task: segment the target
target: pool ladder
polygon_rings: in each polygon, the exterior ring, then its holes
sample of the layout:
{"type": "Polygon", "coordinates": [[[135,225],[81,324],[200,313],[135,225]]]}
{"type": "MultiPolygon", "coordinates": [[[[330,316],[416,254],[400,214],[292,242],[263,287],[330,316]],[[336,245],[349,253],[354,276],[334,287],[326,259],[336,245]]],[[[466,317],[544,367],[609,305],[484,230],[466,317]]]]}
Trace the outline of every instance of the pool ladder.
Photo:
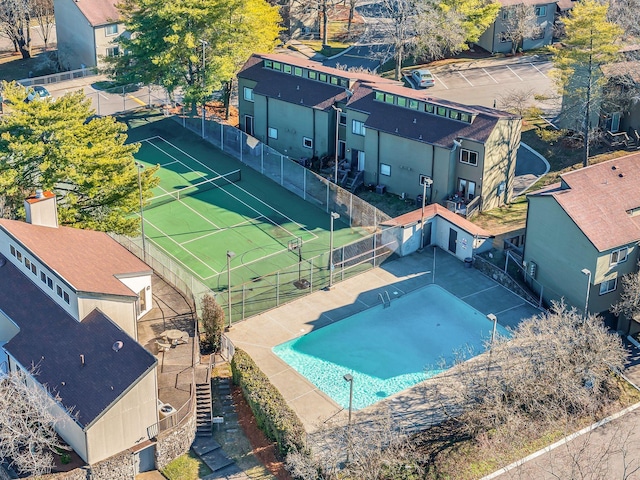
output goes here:
{"type": "Polygon", "coordinates": [[[385,290],[384,292],[384,296],[382,292],[379,292],[378,295],[382,302],[383,306],[383,308],[386,308],[390,306],[391,302],[390,296],[388,292],[388,291],[385,290]],[[386,298],[385,300],[385,296],[386,294],[386,298]]]}

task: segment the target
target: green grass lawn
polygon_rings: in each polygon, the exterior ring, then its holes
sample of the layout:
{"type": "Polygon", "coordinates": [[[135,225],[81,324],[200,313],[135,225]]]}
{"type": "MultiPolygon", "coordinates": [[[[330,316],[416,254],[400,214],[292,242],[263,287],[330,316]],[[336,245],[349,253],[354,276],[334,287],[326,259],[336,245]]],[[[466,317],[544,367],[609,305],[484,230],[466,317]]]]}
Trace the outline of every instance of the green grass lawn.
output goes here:
{"type": "Polygon", "coordinates": [[[202,462],[200,460],[194,453],[190,451],[169,463],[162,472],[169,480],[196,480],[212,473],[208,466],[202,462]]]}

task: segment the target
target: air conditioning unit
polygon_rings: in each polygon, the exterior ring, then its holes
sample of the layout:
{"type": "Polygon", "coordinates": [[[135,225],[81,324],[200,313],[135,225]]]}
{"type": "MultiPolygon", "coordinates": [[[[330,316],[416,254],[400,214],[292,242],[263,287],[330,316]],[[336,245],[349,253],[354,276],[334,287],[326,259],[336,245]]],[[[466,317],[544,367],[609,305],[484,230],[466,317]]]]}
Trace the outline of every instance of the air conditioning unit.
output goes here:
{"type": "Polygon", "coordinates": [[[177,410],[173,406],[169,404],[165,404],[158,401],[158,409],[160,422],[163,428],[174,426],[176,423],[176,416],[177,410]]]}
{"type": "Polygon", "coordinates": [[[534,279],[536,278],[537,269],[537,265],[535,262],[531,261],[529,263],[528,270],[528,275],[534,279]]]}

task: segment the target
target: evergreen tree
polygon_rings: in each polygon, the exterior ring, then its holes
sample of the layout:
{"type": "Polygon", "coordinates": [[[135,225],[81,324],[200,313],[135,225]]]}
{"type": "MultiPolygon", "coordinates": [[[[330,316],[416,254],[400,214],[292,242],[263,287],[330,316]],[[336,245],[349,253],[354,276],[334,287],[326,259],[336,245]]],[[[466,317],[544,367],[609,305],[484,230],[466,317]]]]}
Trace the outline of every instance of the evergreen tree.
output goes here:
{"type": "Polygon", "coordinates": [[[604,87],[607,81],[601,71],[601,66],[613,62],[618,58],[620,46],[618,40],[623,30],[617,25],[607,20],[608,3],[601,3],[596,0],[584,0],[574,5],[569,16],[565,21],[566,37],[560,45],[550,47],[550,51],[554,54],[553,62],[560,93],[563,97],[563,113],[568,117],[576,120],[577,128],[583,135],[584,149],[583,166],[588,166],[590,139],[597,124],[598,112],[594,110],[600,103],[604,87]]]}
{"type": "MultiPolygon", "coordinates": [[[[139,209],[139,190],[133,154],[138,150],[140,144],[126,144],[126,126],[111,117],[94,117],[90,101],[80,92],[70,93],[56,100],[38,100],[28,101],[26,89],[20,85],[3,83],[4,95],[9,105],[7,114],[0,118],[0,193],[4,207],[3,217],[23,218],[25,214],[23,204],[24,199],[38,188],[54,191],[58,199],[59,224],[131,235],[138,231],[140,219],[132,214],[139,209]]],[[[150,190],[158,181],[153,175],[157,169],[152,168],[142,171],[142,192],[144,199],[151,196],[150,190]]]]}

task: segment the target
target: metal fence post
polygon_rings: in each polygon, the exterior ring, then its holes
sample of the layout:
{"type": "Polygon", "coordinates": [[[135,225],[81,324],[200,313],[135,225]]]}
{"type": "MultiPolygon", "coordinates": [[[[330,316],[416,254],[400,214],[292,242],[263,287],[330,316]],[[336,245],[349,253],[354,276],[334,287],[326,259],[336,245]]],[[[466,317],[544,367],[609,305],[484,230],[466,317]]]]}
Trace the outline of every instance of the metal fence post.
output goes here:
{"type": "Polygon", "coordinates": [[[264,175],[264,147],[265,147],[263,143],[261,143],[261,162],[260,173],[264,175]]]}
{"type": "Polygon", "coordinates": [[[280,185],[283,185],[284,183],[284,157],[285,156],[281,155],[280,175],[281,179],[280,181],[280,185]]]}
{"type": "Polygon", "coordinates": [[[279,306],[279,295],[280,283],[279,278],[280,274],[279,270],[276,274],[276,306],[279,306]]]}
{"type": "Polygon", "coordinates": [[[246,291],[246,284],[243,284],[242,287],[242,320],[244,320],[245,316],[245,311],[246,291]]]}

